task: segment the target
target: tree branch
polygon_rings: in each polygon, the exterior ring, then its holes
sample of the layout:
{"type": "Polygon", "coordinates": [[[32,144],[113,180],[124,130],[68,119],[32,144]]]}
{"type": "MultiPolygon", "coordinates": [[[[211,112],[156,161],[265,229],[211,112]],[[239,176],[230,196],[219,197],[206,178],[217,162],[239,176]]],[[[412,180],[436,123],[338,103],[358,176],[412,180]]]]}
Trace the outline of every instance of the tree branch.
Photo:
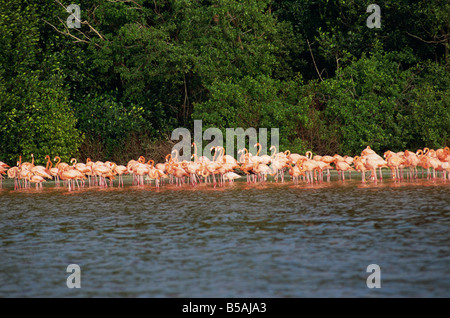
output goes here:
{"type": "Polygon", "coordinates": [[[78,42],[89,43],[89,41],[81,39],[73,35],[68,31],[67,27],[65,27],[66,29],[66,31],[62,31],[57,28],[52,24],[49,22],[45,20],[43,21],[48,24],[54,28],[57,32],[63,34],[63,35],[67,35],[75,39],[75,42],[78,42]]]}
{"type": "Polygon", "coordinates": [[[444,38],[441,40],[428,41],[423,39],[418,36],[411,34],[410,33],[406,31],[407,34],[415,38],[416,38],[425,43],[432,44],[439,44],[446,43],[448,40],[449,34],[446,34],[442,36],[444,38]]]}
{"type": "MultiPolygon", "coordinates": [[[[76,42],[90,43],[91,39],[89,36],[88,36],[83,32],[77,28],[76,30],[84,36],[84,37],[89,40],[82,39],[72,34],[66,24],[58,17],[59,21],[61,22],[64,27],[65,31],[60,30],[52,24],[47,21],[43,21],[50,25],[56,30],[56,31],[62,34],[67,35],[75,39],[75,43],[76,42]]],[[[105,41],[105,39],[87,20],[83,21],[82,21],[75,16],[74,17],[78,23],[79,21],[80,23],[88,26],[90,30],[94,32],[101,40],[105,41]]],[[[66,8],[60,1],[56,0],[54,1],[57,3],[66,10],[66,8]]],[[[95,45],[99,47],[102,47],[96,43],[95,45]]]]}
{"type": "Polygon", "coordinates": [[[314,65],[317,73],[321,81],[323,81],[322,76],[321,78],[321,73],[319,73],[314,57],[312,52],[310,44],[308,39],[307,38],[307,43],[311,54],[314,65]]]}

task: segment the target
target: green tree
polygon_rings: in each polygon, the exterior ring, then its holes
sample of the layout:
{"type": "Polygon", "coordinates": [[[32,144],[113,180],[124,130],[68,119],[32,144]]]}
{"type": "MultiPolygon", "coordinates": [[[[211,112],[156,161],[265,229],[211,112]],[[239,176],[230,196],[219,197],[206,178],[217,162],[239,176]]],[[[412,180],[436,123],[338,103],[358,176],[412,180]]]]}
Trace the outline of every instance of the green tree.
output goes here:
{"type": "Polygon", "coordinates": [[[417,63],[431,59],[439,62],[445,60],[448,66],[449,28],[448,14],[450,9],[448,1],[383,0],[375,1],[381,10],[381,28],[368,28],[366,22],[370,14],[366,12],[368,5],[375,2],[369,1],[341,0],[319,0],[315,1],[301,0],[275,0],[273,5],[275,14],[280,21],[286,21],[292,24],[295,36],[302,38],[309,46],[304,50],[298,52],[298,63],[294,64],[293,71],[301,71],[305,79],[326,78],[332,78],[338,68],[346,66],[355,58],[360,59],[365,52],[366,55],[374,50],[376,43],[381,42],[385,50],[389,52],[396,52],[396,60],[406,67],[412,67],[417,63]]]}
{"type": "Polygon", "coordinates": [[[14,2],[7,5],[3,2],[0,6],[1,17],[0,22],[1,45],[0,58],[0,144],[0,156],[14,165],[20,154],[28,158],[33,153],[38,163],[43,163],[46,155],[54,156],[58,155],[67,160],[76,153],[81,142],[82,136],[75,127],[76,120],[68,104],[67,91],[59,62],[50,54],[45,56],[40,43],[39,21],[38,17],[39,5],[26,1],[21,3],[14,2]]]}
{"type": "Polygon", "coordinates": [[[292,77],[289,65],[289,50],[296,46],[289,23],[279,23],[270,11],[270,1],[238,1],[234,0],[208,1],[161,1],[148,2],[139,0],[110,2],[100,1],[95,4],[82,4],[87,22],[80,30],[69,31],[59,30],[69,36],[76,36],[80,45],[85,47],[89,53],[89,72],[97,75],[99,86],[107,91],[119,91],[124,104],[135,104],[147,109],[148,120],[152,122],[157,130],[172,129],[178,125],[190,125],[194,103],[202,101],[209,96],[206,87],[218,78],[252,76],[262,74],[280,77],[292,77]]]}
{"type": "Polygon", "coordinates": [[[450,109],[450,93],[449,95],[450,80],[446,66],[431,62],[419,66],[420,77],[416,79],[414,87],[412,90],[412,97],[409,106],[410,115],[408,125],[412,126],[414,131],[409,141],[409,145],[413,150],[420,149],[426,146],[435,149],[444,147],[450,145],[450,109]]]}
{"type": "MultiPolygon", "coordinates": [[[[214,127],[222,128],[225,137],[225,128],[255,128],[258,132],[258,128],[265,128],[269,130],[268,142],[270,142],[270,128],[279,128],[279,145],[281,149],[304,153],[308,148],[308,144],[302,140],[301,135],[302,128],[308,128],[311,124],[309,117],[309,108],[312,98],[301,89],[301,78],[290,81],[277,80],[263,75],[254,78],[249,76],[237,80],[229,79],[225,81],[218,81],[208,87],[211,92],[211,98],[207,101],[195,105],[194,119],[203,119],[203,128],[214,127]]],[[[246,147],[253,147],[253,144],[246,147]]]]}
{"type": "Polygon", "coordinates": [[[383,152],[387,150],[400,151],[412,146],[420,148],[441,146],[448,142],[448,127],[447,122],[449,114],[448,100],[447,95],[449,84],[447,80],[439,80],[445,73],[445,68],[436,64],[428,65],[418,65],[414,68],[402,70],[393,53],[386,53],[380,47],[372,55],[353,61],[348,67],[338,70],[336,77],[323,81],[319,87],[326,105],[323,113],[326,121],[333,127],[340,140],[340,152],[352,155],[358,154],[368,145],[378,152],[383,152]],[[420,76],[421,69],[426,69],[427,77],[420,76]]]}

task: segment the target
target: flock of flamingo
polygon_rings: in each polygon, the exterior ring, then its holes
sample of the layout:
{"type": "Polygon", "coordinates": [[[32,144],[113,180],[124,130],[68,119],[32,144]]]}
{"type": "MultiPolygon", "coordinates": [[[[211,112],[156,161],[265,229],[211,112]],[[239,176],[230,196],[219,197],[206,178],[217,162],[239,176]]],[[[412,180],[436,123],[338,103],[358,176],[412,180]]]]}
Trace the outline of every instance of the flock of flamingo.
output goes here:
{"type": "Polygon", "coordinates": [[[365,182],[370,179],[376,182],[382,178],[382,168],[390,169],[393,180],[403,180],[404,176],[409,179],[418,178],[418,167],[422,167],[422,178],[435,179],[440,176],[445,180],[450,177],[450,148],[446,147],[437,150],[426,148],[414,152],[406,150],[402,152],[386,151],[381,157],[368,146],[358,156],[353,157],[336,155],[314,155],[309,151],[302,155],[288,151],[278,152],[275,146],[270,147],[271,155],[259,155],[262,147],[257,142],[258,152],[254,156],[245,148],[238,151],[239,161],[230,155],[226,155],[223,147],[212,147],[214,154],[212,160],[205,156],[197,157],[197,146],[193,142],[194,152],[190,161],[179,160],[177,150],[167,155],[164,162],[155,164],[153,160],[147,160],[142,156],[135,160],[130,160],[126,166],[110,162],[92,161],[88,158],[86,163],[80,163],[73,157],[69,163],[62,162],[60,157],[54,157],[55,168],[50,156],[46,156],[46,167],[34,164],[34,157],[31,153],[32,162],[22,162],[22,156],[13,168],[0,161],[0,185],[5,174],[14,180],[14,189],[29,188],[33,182],[36,188],[43,188],[42,183],[48,180],[55,180],[55,186],[61,186],[61,182],[70,190],[88,185],[105,187],[114,185],[113,180],[117,177],[119,187],[123,187],[123,174],[132,175],[132,184],[139,186],[152,183],[158,188],[166,182],[180,186],[184,184],[196,185],[202,183],[220,186],[246,176],[248,183],[265,183],[269,175],[276,181],[284,182],[286,172],[290,175],[292,182],[297,185],[300,181],[308,183],[330,181],[330,170],[337,170],[339,180],[345,180],[346,171],[351,179],[351,171],[361,172],[361,181],[365,182]]]}

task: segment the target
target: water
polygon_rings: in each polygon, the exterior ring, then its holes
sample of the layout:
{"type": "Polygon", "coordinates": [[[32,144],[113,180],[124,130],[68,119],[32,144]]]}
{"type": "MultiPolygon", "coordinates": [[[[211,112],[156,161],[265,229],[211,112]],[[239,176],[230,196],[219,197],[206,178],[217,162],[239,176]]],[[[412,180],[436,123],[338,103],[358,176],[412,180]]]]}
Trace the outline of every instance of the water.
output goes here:
{"type": "Polygon", "coordinates": [[[14,191],[12,181],[8,180],[0,191],[0,297],[328,297],[450,297],[450,181],[421,179],[399,182],[384,179],[380,182],[363,184],[357,176],[345,182],[334,180],[320,184],[271,183],[252,185],[240,182],[215,189],[208,185],[177,187],[167,184],[157,191],[152,185],[141,187],[127,185],[123,188],[88,188],[71,191],[48,182],[42,190],[30,189],[14,191]],[[81,271],[81,288],[69,289],[66,284],[68,264],[79,264],[81,271]],[[367,288],[366,281],[371,273],[366,271],[368,264],[378,264],[381,269],[381,288],[367,288]]]}

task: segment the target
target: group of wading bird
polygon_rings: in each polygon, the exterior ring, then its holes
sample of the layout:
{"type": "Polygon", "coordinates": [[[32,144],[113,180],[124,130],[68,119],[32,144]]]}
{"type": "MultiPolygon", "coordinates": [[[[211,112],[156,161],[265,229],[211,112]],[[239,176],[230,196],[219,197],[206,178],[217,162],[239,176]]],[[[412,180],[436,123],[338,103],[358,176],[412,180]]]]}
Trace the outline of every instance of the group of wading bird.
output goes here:
{"type": "Polygon", "coordinates": [[[123,188],[123,174],[132,174],[132,184],[142,186],[146,183],[154,183],[157,188],[167,179],[169,183],[174,183],[178,186],[187,183],[194,185],[201,183],[208,183],[214,185],[224,185],[227,181],[231,183],[245,175],[248,183],[265,182],[270,174],[276,181],[284,182],[285,173],[288,172],[295,185],[301,180],[307,183],[320,182],[324,181],[326,171],[326,180],[330,182],[330,170],[337,170],[339,180],[345,180],[345,172],[349,173],[351,179],[351,171],[357,171],[361,173],[361,181],[364,182],[370,178],[375,182],[382,177],[382,168],[391,169],[391,175],[394,180],[402,180],[406,171],[406,177],[411,179],[418,178],[418,167],[422,167],[422,179],[426,172],[426,178],[437,179],[439,172],[444,180],[450,177],[450,149],[447,147],[435,150],[426,148],[413,152],[406,150],[402,152],[385,151],[383,157],[379,155],[368,146],[362,151],[360,156],[353,157],[336,155],[313,156],[309,151],[303,155],[292,153],[288,150],[278,153],[274,145],[269,149],[273,155],[259,155],[262,147],[258,142],[255,146],[259,148],[257,154],[253,155],[245,148],[238,151],[239,160],[229,155],[225,155],[223,147],[212,147],[214,154],[212,160],[204,156],[198,157],[196,143],[192,143],[195,150],[190,161],[178,160],[178,152],[174,151],[166,156],[165,162],[156,164],[153,160],[146,161],[143,155],[136,160],[130,160],[126,166],[110,162],[92,161],[88,158],[86,163],[78,163],[74,157],[69,163],[62,162],[59,157],[54,157],[55,168],[49,156],[44,157],[47,161],[46,167],[34,164],[34,157],[31,153],[32,162],[22,162],[22,156],[17,162],[17,166],[11,167],[0,161],[0,187],[2,179],[5,174],[14,179],[14,189],[29,188],[33,182],[37,188],[42,188],[42,183],[48,179],[55,179],[55,186],[60,186],[60,181],[71,190],[85,186],[87,181],[89,186],[113,187],[113,180],[118,176],[118,186],[123,188]],[[366,172],[371,172],[369,177],[366,172]]]}

